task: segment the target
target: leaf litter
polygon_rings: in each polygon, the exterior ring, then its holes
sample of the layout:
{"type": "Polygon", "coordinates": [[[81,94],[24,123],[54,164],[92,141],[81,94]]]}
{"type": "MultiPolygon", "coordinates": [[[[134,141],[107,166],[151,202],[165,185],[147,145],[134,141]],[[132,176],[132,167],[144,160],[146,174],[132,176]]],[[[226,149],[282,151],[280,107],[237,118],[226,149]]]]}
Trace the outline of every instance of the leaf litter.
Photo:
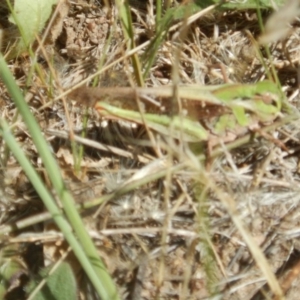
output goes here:
{"type": "MultiPolygon", "coordinates": [[[[224,142],[218,140],[219,148],[212,149],[210,165],[206,167],[185,144],[159,135],[150,136],[144,126],[102,118],[91,108],[85,111],[68,100],[69,122],[61,102],[49,102],[50,98],[58,97],[61,89],[67,90],[97,72],[99,67],[111,66],[99,76],[98,86],[115,88],[133,85],[134,81],[130,62],[125,58],[114,64],[124,53],[126,42],[122,38],[122,30],[116,19],[114,6],[110,12],[97,0],[72,2],[64,19],[61,34],[55,33],[38,57],[46,82],[34,73],[26,98],[57,158],[67,185],[80,205],[88,204],[82,213],[86,225],[98,248],[99,252],[118,287],[121,299],[262,299],[275,297],[268,288],[266,274],[262,273],[236,219],[242,220],[243,227],[266,258],[270,269],[275,274],[287,299],[298,299],[299,265],[299,165],[299,121],[290,122],[273,128],[269,135],[273,138],[266,138],[246,132],[229,151],[224,142]],[[83,158],[79,161],[73,157],[70,140],[70,130],[78,143],[85,145],[83,158]],[[103,195],[111,195],[110,200],[102,203],[96,201],[103,195]],[[55,73],[54,79],[49,75],[49,57],[55,73]],[[84,115],[88,115],[87,126],[83,126],[84,115]],[[273,141],[280,141],[288,151],[273,141]],[[100,60],[104,54],[106,62],[100,60]]],[[[183,51],[179,62],[173,60],[175,43],[171,32],[167,40],[161,44],[147,82],[148,88],[172,83],[172,67],[177,63],[180,80],[184,84],[214,85],[226,82],[251,83],[266,79],[265,70],[253,44],[253,37],[257,39],[259,30],[256,12],[249,11],[228,11],[208,14],[191,24],[189,32],[182,44],[183,51]]],[[[41,267],[59,259],[67,250],[67,245],[47,215],[24,173],[1,143],[3,170],[1,177],[1,226],[7,232],[5,243],[13,246],[22,264],[23,274],[37,273],[41,267]],[[22,232],[14,232],[6,226],[20,223],[37,215],[44,217],[35,226],[23,227],[22,232]],[[32,260],[32,254],[40,256],[39,260],[32,260]],[[49,234],[57,237],[54,241],[49,238],[49,234]]],[[[299,71],[299,21],[295,19],[285,39],[270,45],[272,61],[264,57],[267,68],[274,65],[284,91],[293,107],[298,108],[299,95],[297,75],[299,71]]],[[[4,86],[0,82],[1,112],[14,126],[16,136],[27,155],[47,184],[47,178],[25,126],[18,118],[4,86]]],[[[147,7],[133,7],[136,39],[139,44],[153,36],[153,13],[147,12],[147,7]]],[[[72,267],[78,283],[78,298],[83,299],[98,299],[74,257],[68,255],[66,259],[72,267]]],[[[9,64],[20,87],[25,88],[31,61],[25,54],[9,64]]],[[[16,289],[22,290],[22,284],[11,281],[6,296],[8,300],[16,289]]]]}

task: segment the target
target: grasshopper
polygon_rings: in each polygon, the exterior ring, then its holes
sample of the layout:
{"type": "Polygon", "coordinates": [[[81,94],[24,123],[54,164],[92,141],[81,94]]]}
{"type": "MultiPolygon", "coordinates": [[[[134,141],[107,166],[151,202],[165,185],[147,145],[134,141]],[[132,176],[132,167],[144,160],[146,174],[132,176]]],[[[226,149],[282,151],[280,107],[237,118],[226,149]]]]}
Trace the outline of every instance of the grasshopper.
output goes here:
{"type": "Polygon", "coordinates": [[[185,85],[176,87],[177,98],[174,96],[174,86],[169,86],[146,88],[117,87],[113,88],[99,88],[81,87],[71,92],[70,97],[78,103],[94,108],[103,116],[108,118],[126,120],[140,124],[147,123],[148,128],[165,135],[170,135],[175,138],[182,138],[187,142],[195,142],[208,141],[212,135],[225,140],[226,133],[231,132],[237,136],[246,131],[250,126],[272,122],[279,114],[282,107],[283,100],[276,84],[270,81],[264,81],[254,84],[227,84],[211,86],[185,85]]]}

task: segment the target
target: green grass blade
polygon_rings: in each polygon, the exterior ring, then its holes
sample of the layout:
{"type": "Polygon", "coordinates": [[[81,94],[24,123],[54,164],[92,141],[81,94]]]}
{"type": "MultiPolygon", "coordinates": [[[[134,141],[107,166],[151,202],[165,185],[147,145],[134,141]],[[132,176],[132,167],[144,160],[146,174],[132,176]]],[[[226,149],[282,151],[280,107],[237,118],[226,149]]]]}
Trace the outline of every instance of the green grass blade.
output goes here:
{"type": "MultiPolygon", "coordinates": [[[[0,55],[0,76],[5,84],[26,124],[29,132],[45,166],[48,175],[57,194],[60,199],[66,214],[71,225],[78,237],[87,257],[89,258],[89,262],[81,266],[83,266],[99,295],[104,299],[119,299],[117,295],[116,288],[111,278],[107,272],[101,260],[93,243],[86,230],[78,212],[76,209],[74,201],[71,195],[67,190],[61,176],[59,168],[55,160],[50,151],[49,146],[43,136],[37,123],[25,101],[20,90],[16,84],[13,77],[8,68],[2,55],[0,55]]],[[[76,255],[78,255],[78,248],[73,249],[76,255]]],[[[48,200],[45,204],[46,206],[51,205],[48,198],[48,200]]],[[[14,151],[14,146],[10,149],[14,151]]],[[[31,178],[32,182],[35,181],[31,178]]],[[[62,230],[61,226],[58,227],[62,230]]]]}
{"type": "MultiPolygon", "coordinates": [[[[62,211],[57,207],[54,200],[49,192],[44,185],[40,177],[35,170],[24,153],[20,146],[16,141],[14,137],[9,128],[8,124],[2,119],[0,121],[1,129],[1,133],[3,138],[20,164],[22,168],[28,177],[31,181],[36,191],[39,195],[43,201],[46,207],[51,214],[56,223],[64,235],[66,239],[76,255],[82,266],[88,274],[92,277],[91,281],[99,284],[99,280],[96,275],[93,269],[91,264],[78,241],[73,233],[72,229],[67,221],[63,215],[62,211]]],[[[105,294],[101,291],[101,295],[105,294]]]]}
{"type": "MultiPolygon", "coordinates": [[[[127,41],[127,50],[131,50],[135,48],[134,31],[132,23],[131,13],[128,1],[124,2],[120,0],[115,0],[117,6],[119,11],[119,15],[121,22],[124,35],[124,36],[127,41]]],[[[134,53],[131,58],[132,64],[134,70],[135,78],[137,82],[138,86],[144,86],[144,81],[142,73],[141,65],[140,60],[137,53],[134,53]]]]}

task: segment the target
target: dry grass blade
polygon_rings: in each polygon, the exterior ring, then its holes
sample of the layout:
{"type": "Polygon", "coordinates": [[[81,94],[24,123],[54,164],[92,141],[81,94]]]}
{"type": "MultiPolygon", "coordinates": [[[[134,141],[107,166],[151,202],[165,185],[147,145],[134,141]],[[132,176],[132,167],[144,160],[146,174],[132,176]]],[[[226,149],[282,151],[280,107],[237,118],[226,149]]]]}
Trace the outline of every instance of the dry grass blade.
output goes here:
{"type": "MultiPolygon", "coordinates": [[[[227,208],[230,215],[237,228],[243,237],[243,239],[246,243],[250,250],[250,251],[254,258],[258,267],[259,267],[261,271],[264,275],[271,289],[275,296],[275,299],[284,299],[284,295],[282,290],[276,277],[272,271],[268,262],[265,256],[261,250],[243,224],[236,210],[236,205],[233,199],[224,194],[218,187],[214,186],[213,189],[226,208],[227,208]]],[[[211,181],[209,179],[208,184],[211,184],[211,181]]]]}
{"type": "MultiPolygon", "coordinates": [[[[101,143],[96,142],[79,136],[74,135],[73,137],[75,141],[81,144],[100,150],[105,151],[109,153],[117,155],[121,157],[132,159],[134,159],[134,155],[130,152],[122,149],[101,143]]],[[[59,138],[69,139],[69,134],[65,132],[63,132],[52,130],[47,130],[47,133],[52,136],[61,137],[59,138]]],[[[149,163],[150,159],[140,155],[135,156],[138,160],[138,161],[145,164],[145,163],[149,163]]]]}
{"type": "MultiPolygon", "coordinates": [[[[264,43],[276,41],[270,48],[271,55],[257,54],[255,38],[261,31],[256,10],[237,10],[238,3],[225,3],[226,10],[212,10],[213,5],[193,16],[186,10],[185,20],[177,19],[177,13],[187,3],[180,1],[179,7],[170,7],[169,13],[141,0],[128,1],[134,5],[122,17],[132,19],[133,29],[129,36],[132,41],[124,39],[124,29],[120,26],[118,11],[113,2],[108,8],[102,1],[90,0],[88,4],[84,1],[69,1],[65,11],[56,10],[43,36],[32,48],[36,55],[34,60],[25,55],[9,62],[9,67],[48,143],[67,189],[71,191],[85,227],[116,285],[120,299],[200,299],[249,300],[269,298],[299,299],[299,253],[300,169],[299,165],[300,139],[298,73],[300,50],[300,25],[297,19],[300,4],[291,0],[267,21],[270,11],[261,11],[267,30],[260,40],[264,43]],[[134,75],[134,68],[131,58],[134,53],[145,60],[142,69],[146,86],[139,87],[134,75]],[[273,68],[285,95],[280,93],[276,84],[266,80],[269,68],[273,68]],[[82,155],[73,155],[71,145],[82,150],[82,155]],[[70,93],[63,105],[59,100],[70,93]],[[55,14],[60,14],[56,28],[55,14]]],[[[22,270],[9,277],[1,295],[16,299],[25,300],[27,296],[20,276],[28,280],[44,266],[59,261],[68,248],[60,231],[56,229],[25,173],[0,139],[0,231],[4,238],[0,258],[0,276],[8,262],[18,262],[22,270]]],[[[53,191],[47,173],[28,132],[2,82],[0,82],[0,113],[7,120],[15,137],[46,187],[53,191]]],[[[70,254],[66,259],[76,275],[78,299],[98,299],[82,269],[70,254]]],[[[0,3],[0,23],[7,34],[7,13],[0,3]]],[[[59,204],[63,191],[51,193],[59,204]]]]}
{"type": "Polygon", "coordinates": [[[281,40],[285,38],[289,35],[292,30],[292,26],[291,25],[300,14],[300,5],[298,0],[288,0],[283,7],[281,7],[274,13],[270,16],[265,25],[265,29],[263,34],[259,38],[259,43],[262,44],[274,43],[281,40]]]}

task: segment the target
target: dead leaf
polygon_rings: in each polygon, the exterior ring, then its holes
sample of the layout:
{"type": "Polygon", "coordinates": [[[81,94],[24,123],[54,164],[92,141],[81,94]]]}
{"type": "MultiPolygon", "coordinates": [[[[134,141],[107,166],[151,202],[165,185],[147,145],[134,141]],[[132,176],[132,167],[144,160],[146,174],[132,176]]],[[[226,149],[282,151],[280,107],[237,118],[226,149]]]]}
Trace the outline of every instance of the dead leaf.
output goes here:
{"type": "Polygon", "coordinates": [[[67,17],[70,8],[70,4],[68,0],[61,0],[57,6],[53,16],[54,16],[54,19],[52,23],[49,31],[48,40],[50,43],[54,43],[57,39],[61,33],[63,28],[63,24],[65,17],[67,17]]]}

